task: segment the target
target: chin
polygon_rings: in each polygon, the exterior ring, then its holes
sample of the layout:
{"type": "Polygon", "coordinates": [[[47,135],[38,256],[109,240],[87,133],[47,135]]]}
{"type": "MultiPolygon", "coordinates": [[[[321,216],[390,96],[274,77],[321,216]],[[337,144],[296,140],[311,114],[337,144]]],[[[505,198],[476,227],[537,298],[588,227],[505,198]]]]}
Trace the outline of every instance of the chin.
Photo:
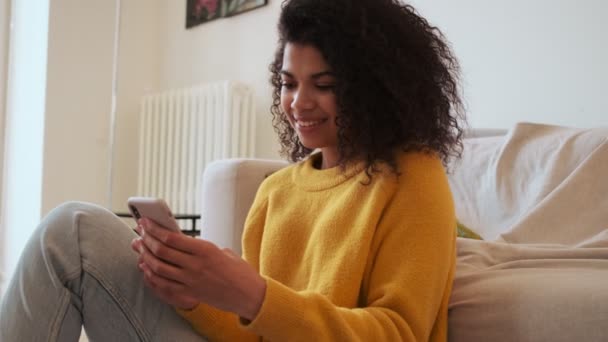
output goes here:
{"type": "Polygon", "coordinates": [[[319,149],[324,146],[321,144],[308,141],[307,141],[300,139],[300,143],[305,147],[312,150],[319,149]]]}

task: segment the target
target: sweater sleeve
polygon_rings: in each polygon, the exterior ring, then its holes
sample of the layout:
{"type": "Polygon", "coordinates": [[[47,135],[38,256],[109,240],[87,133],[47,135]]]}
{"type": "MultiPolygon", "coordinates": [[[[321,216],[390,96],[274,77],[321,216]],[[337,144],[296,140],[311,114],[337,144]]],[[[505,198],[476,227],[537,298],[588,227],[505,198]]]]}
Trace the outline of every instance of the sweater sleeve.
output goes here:
{"type": "Polygon", "coordinates": [[[388,204],[376,230],[367,264],[367,276],[362,285],[362,302],[360,308],[347,308],[335,306],[325,295],[308,291],[296,291],[272,279],[267,278],[267,289],[264,302],[256,318],[244,326],[250,331],[272,341],[428,341],[431,336],[444,336],[447,329],[447,304],[454,270],[455,254],[454,210],[448,183],[443,170],[440,166],[411,173],[418,176],[405,180],[388,204]],[[445,326],[437,328],[438,323],[445,326]]]}
{"type": "Polygon", "coordinates": [[[232,313],[223,311],[202,303],[192,310],[183,310],[177,309],[177,312],[190,323],[195,330],[202,336],[206,337],[210,341],[259,341],[259,338],[254,333],[247,331],[239,326],[239,319],[237,315],[232,313]]]}
{"type": "MultiPolygon", "coordinates": [[[[201,335],[205,337],[210,341],[259,341],[260,339],[254,332],[244,329],[239,322],[239,317],[235,314],[230,312],[226,312],[202,303],[192,310],[183,310],[177,309],[177,312],[190,323],[193,328],[201,335]]],[[[246,254],[257,255],[250,250],[256,250],[259,254],[259,243],[263,228],[266,211],[267,201],[266,187],[263,183],[256,195],[256,197],[249,212],[245,223],[246,231],[250,237],[243,247],[246,254]]],[[[254,268],[259,269],[257,257],[251,257],[247,260],[254,268]]]]}

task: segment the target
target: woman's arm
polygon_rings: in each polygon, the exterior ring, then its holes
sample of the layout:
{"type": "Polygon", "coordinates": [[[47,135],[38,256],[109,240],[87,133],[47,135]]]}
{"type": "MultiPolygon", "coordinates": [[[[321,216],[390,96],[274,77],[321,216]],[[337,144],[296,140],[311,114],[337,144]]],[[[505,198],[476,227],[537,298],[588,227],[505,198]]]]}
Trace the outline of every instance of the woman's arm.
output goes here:
{"type": "MultiPolygon", "coordinates": [[[[249,330],[270,340],[311,341],[428,341],[438,317],[444,315],[447,319],[447,312],[439,312],[447,307],[445,302],[449,295],[455,259],[454,234],[454,222],[451,215],[440,215],[435,219],[430,219],[425,222],[413,222],[411,227],[401,228],[398,221],[386,221],[384,229],[390,230],[377,244],[374,260],[369,261],[371,269],[369,279],[362,289],[365,301],[362,308],[351,309],[336,306],[322,294],[304,291],[295,291],[271,279],[267,279],[266,297],[257,318],[246,326],[249,330]]],[[[438,324],[446,324],[441,333],[445,334],[448,322],[444,320],[438,324]]]]}
{"type": "MultiPolygon", "coordinates": [[[[247,341],[258,341],[259,337],[239,326],[239,314],[248,319],[254,318],[264,298],[266,283],[251,265],[255,265],[251,260],[247,263],[229,250],[221,250],[208,241],[190,238],[182,234],[171,234],[152,225],[147,238],[144,230],[139,228],[143,238],[134,240],[132,246],[134,250],[140,254],[140,268],[144,273],[144,279],[148,285],[161,300],[177,308],[178,313],[190,322],[194,329],[210,340],[247,341]],[[142,253],[148,251],[147,257],[148,263],[154,263],[159,273],[162,268],[167,272],[181,263],[177,268],[192,269],[194,265],[206,260],[213,267],[221,266],[218,274],[213,274],[211,269],[199,264],[198,268],[204,268],[202,271],[216,281],[223,277],[226,287],[220,280],[211,291],[216,293],[217,298],[212,298],[206,304],[204,298],[197,295],[196,285],[189,291],[184,291],[185,283],[193,284],[191,279],[200,279],[202,275],[180,276],[176,273],[172,276],[164,277],[145,264],[142,253]],[[151,246],[155,246],[156,254],[145,247],[144,240],[148,240],[151,246]],[[235,296],[230,295],[231,290],[239,294],[235,296]],[[158,242],[165,246],[159,248],[158,242]],[[188,245],[179,249],[181,244],[188,245]],[[191,266],[190,259],[195,259],[191,266]],[[207,256],[200,257],[199,253],[207,256]],[[217,307],[210,305],[213,302],[217,307]]],[[[254,220],[263,227],[267,194],[262,190],[266,188],[263,184],[257,194],[247,219],[254,220]]],[[[213,282],[206,282],[198,289],[213,286],[213,282]]]]}

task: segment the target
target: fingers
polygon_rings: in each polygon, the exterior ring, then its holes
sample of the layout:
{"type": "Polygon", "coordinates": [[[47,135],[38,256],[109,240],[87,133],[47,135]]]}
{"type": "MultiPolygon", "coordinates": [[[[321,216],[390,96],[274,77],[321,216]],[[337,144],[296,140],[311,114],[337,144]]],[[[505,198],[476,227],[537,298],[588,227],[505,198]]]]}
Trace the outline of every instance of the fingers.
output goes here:
{"type": "Polygon", "coordinates": [[[144,275],[144,281],[146,285],[154,290],[163,300],[168,301],[172,297],[176,296],[180,293],[183,293],[186,289],[184,285],[180,283],[170,279],[165,278],[161,276],[154,271],[145,263],[138,264],[144,275]]]}
{"type": "Polygon", "coordinates": [[[145,229],[142,235],[141,239],[146,248],[155,256],[160,259],[170,264],[178,266],[182,268],[188,268],[188,266],[192,264],[193,260],[193,256],[163,243],[151,234],[148,229],[145,229]]]}
{"type": "Polygon", "coordinates": [[[228,248],[223,248],[222,250],[224,254],[232,258],[239,259],[241,259],[241,257],[232,250],[228,248]]]}
{"type": "Polygon", "coordinates": [[[182,292],[178,292],[169,285],[165,285],[161,284],[152,277],[146,275],[144,268],[140,268],[144,274],[144,284],[153,291],[154,294],[162,301],[168,304],[181,309],[186,310],[191,310],[195,308],[200,302],[193,297],[187,295],[182,292]]]}
{"type": "Polygon", "coordinates": [[[217,248],[215,245],[207,241],[190,237],[184,234],[171,231],[168,229],[163,228],[151,220],[142,217],[140,224],[143,226],[144,235],[149,234],[164,244],[188,254],[197,255],[205,254],[209,249],[216,250],[217,248]]]}
{"type": "MultiPolygon", "coordinates": [[[[159,276],[183,284],[188,284],[190,278],[186,270],[170,260],[166,260],[156,255],[146,244],[140,237],[135,243],[135,247],[139,253],[138,266],[144,265],[150,271],[159,276]]],[[[161,251],[170,251],[170,248],[161,245],[161,251]]],[[[167,252],[160,252],[161,255],[167,254],[167,252]]]]}
{"type": "Polygon", "coordinates": [[[140,247],[141,239],[139,238],[134,238],[131,242],[131,249],[138,254],[140,253],[140,247]]]}

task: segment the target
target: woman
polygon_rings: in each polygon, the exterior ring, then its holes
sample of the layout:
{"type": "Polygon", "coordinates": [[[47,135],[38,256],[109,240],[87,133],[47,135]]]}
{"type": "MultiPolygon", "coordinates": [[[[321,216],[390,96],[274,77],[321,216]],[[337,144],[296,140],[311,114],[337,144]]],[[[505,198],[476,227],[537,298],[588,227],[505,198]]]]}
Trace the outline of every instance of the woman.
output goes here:
{"type": "Polygon", "coordinates": [[[2,341],[31,340],[76,340],[82,323],[91,339],[196,341],[203,339],[233,341],[354,341],[445,341],[447,337],[447,309],[455,263],[455,219],[451,195],[443,166],[461,151],[461,108],[457,83],[458,65],[439,31],[417,15],[412,7],[389,0],[291,0],[284,2],[279,21],[279,44],[271,69],[274,91],[271,112],[285,154],[296,163],[270,176],[260,188],[245,224],[242,258],[207,241],[173,233],[146,219],[140,220],[136,237],[106,210],[82,203],[69,203],[51,212],[31,239],[3,303],[0,324],[2,341]],[[127,250],[128,243],[136,253],[127,250]]]}

